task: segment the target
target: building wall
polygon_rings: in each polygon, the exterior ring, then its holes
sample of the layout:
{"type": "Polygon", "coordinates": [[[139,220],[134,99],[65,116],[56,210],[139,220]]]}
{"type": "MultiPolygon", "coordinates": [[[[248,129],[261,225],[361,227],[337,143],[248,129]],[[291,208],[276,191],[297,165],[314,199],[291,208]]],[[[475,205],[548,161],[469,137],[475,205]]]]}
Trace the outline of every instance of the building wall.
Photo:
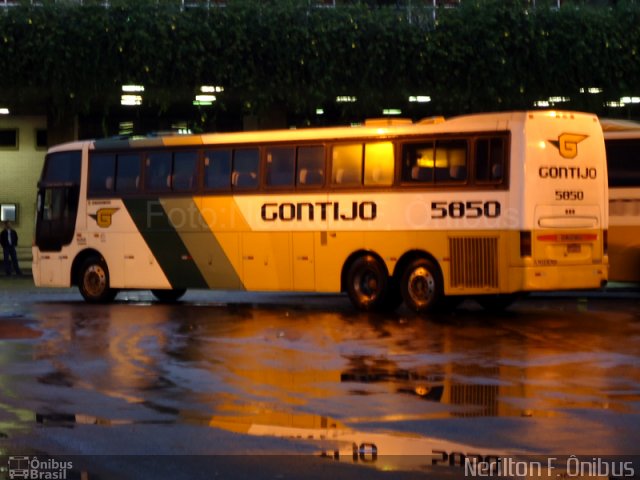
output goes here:
{"type": "Polygon", "coordinates": [[[37,190],[37,182],[41,172],[46,152],[46,148],[38,148],[36,142],[36,129],[47,129],[47,120],[45,116],[1,116],[0,117],[0,129],[18,129],[18,149],[0,147],[0,204],[17,204],[17,217],[14,225],[19,237],[18,254],[22,269],[29,269],[31,260],[31,247],[34,236],[35,205],[37,190]]]}

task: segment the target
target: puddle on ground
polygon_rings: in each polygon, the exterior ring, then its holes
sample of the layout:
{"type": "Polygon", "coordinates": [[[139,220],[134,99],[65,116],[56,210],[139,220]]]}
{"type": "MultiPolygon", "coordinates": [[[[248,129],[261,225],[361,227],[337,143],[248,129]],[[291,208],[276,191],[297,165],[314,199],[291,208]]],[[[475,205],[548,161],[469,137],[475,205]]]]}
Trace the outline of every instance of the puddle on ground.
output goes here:
{"type": "Polygon", "coordinates": [[[382,468],[422,469],[432,461],[459,464],[463,459],[528,454],[554,447],[553,440],[584,452],[599,444],[616,446],[616,427],[595,423],[582,426],[580,421],[597,422],[600,415],[640,414],[640,363],[637,352],[638,324],[634,317],[611,320],[599,311],[562,308],[542,313],[535,308],[495,317],[475,310],[460,310],[450,317],[433,319],[401,314],[382,316],[282,305],[140,305],[118,304],[107,307],[66,304],[42,306],[38,315],[46,334],[35,348],[34,358],[52,368],[37,377],[37,382],[69,400],[62,412],[40,409],[35,421],[41,426],[54,427],[166,424],[202,425],[246,435],[283,438],[314,444],[317,454],[331,460],[367,463],[382,468]],[[124,415],[97,414],[101,406],[82,403],[73,393],[83,390],[125,403],[124,415]],[[582,432],[595,426],[594,439],[582,432]],[[539,438],[551,439],[541,446],[539,438]]]}

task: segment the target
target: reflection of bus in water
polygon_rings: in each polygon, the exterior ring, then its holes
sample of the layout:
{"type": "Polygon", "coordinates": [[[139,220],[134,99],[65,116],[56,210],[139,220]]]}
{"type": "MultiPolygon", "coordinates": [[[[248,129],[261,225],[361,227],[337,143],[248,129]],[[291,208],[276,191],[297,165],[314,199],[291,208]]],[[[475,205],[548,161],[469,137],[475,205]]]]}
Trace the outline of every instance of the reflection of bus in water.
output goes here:
{"type": "Polygon", "coordinates": [[[465,460],[494,461],[502,457],[520,452],[515,449],[496,449],[451,440],[444,438],[425,436],[413,432],[378,431],[351,427],[334,418],[306,413],[270,411],[239,416],[221,415],[212,417],[209,422],[209,426],[249,435],[289,439],[317,446],[315,453],[330,460],[338,461],[372,467],[385,471],[425,471],[433,467],[465,467],[465,460]]]}
{"type": "Polygon", "coordinates": [[[346,292],[356,307],[365,310],[396,308],[402,301],[414,311],[428,311],[441,304],[445,297],[473,296],[489,307],[504,305],[518,292],[600,287],[607,279],[605,232],[607,227],[605,158],[602,131],[595,115],[572,112],[535,111],[485,114],[421,121],[371,121],[362,126],[162,137],[138,139],[82,141],[50,148],[39,184],[33,270],[36,286],[78,286],[87,302],[112,301],[119,289],[150,289],[160,300],[177,300],[188,288],[334,292],[346,292]]]}
{"type": "Polygon", "coordinates": [[[622,120],[600,119],[604,135],[607,155],[609,187],[609,231],[608,238],[609,242],[610,280],[622,282],[640,282],[640,123],[622,120]]]}

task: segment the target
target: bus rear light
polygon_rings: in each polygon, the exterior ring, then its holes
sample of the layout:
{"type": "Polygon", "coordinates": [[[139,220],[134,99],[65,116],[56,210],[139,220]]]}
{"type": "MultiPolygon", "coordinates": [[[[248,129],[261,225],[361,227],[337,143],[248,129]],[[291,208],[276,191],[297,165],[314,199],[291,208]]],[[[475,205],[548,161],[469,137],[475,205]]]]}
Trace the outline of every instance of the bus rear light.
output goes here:
{"type": "Polygon", "coordinates": [[[603,253],[604,255],[608,255],[608,230],[604,229],[606,230],[603,230],[603,253]]]}
{"type": "Polygon", "coordinates": [[[544,235],[538,235],[537,238],[538,241],[547,241],[556,242],[559,240],[559,236],[556,234],[546,234],[544,235]]]}
{"type": "Polygon", "coordinates": [[[532,254],[532,250],[531,231],[520,231],[520,257],[530,257],[532,254]]]}

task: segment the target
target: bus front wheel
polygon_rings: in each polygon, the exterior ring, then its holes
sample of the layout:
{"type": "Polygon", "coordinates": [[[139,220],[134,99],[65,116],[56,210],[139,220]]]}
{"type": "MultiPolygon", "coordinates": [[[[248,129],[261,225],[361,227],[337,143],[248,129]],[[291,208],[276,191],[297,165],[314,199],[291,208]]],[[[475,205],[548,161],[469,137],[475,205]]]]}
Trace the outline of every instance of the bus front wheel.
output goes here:
{"type": "Polygon", "coordinates": [[[434,263],[425,258],[420,258],[411,262],[404,272],[401,283],[401,290],[402,296],[407,307],[416,312],[427,312],[435,310],[441,302],[443,295],[443,284],[442,277],[438,268],[434,263]]]}
{"type": "Polygon", "coordinates": [[[353,304],[358,310],[369,311],[380,309],[384,305],[389,279],[385,267],[374,257],[370,255],[365,255],[355,260],[348,270],[347,279],[347,292],[350,299],[353,304]]]}
{"type": "Polygon", "coordinates": [[[80,292],[84,299],[90,303],[106,303],[112,301],[117,294],[117,290],[110,288],[109,274],[105,261],[99,257],[89,257],[83,264],[80,273],[78,284],[80,292]]]}
{"type": "Polygon", "coordinates": [[[186,289],[152,289],[151,291],[155,298],[159,301],[165,303],[172,303],[177,301],[186,293],[186,289]]]}

